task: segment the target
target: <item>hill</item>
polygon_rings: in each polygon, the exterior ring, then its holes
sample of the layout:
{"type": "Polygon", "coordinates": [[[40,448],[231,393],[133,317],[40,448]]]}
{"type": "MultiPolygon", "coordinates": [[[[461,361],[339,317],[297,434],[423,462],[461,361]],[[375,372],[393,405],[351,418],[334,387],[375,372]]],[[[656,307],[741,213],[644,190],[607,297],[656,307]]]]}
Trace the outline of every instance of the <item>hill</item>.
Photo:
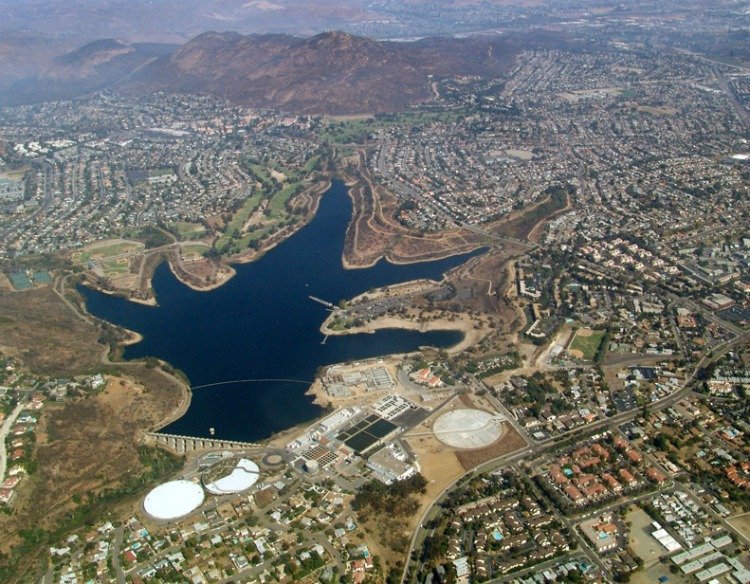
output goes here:
{"type": "Polygon", "coordinates": [[[156,92],[209,94],[225,98],[234,103],[259,108],[275,108],[296,113],[347,114],[399,111],[433,97],[431,81],[438,78],[462,76],[496,77],[512,67],[518,54],[526,49],[558,47],[567,43],[558,33],[536,31],[532,33],[485,37],[453,38],[434,37],[412,42],[379,41],[342,32],[327,32],[308,38],[277,34],[243,35],[233,32],[210,32],[202,34],[181,46],[103,39],[63,52],[72,41],[49,40],[37,41],[28,36],[0,48],[0,62],[16,63],[22,50],[36,54],[31,67],[0,69],[0,103],[12,105],[76,97],[100,90],[111,90],[133,95],[156,92]]]}
{"type": "Polygon", "coordinates": [[[511,67],[516,55],[526,46],[522,39],[505,37],[474,39],[433,38],[412,42],[383,42],[339,32],[328,32],[304,39],[286,35],[249,35],[209,32],[196,37],[169,56],[151,63],[125,82],[117,85],[118,89],[133,93],[157,91],[203,93],[218,95],[238,104],[281,109],[298,113],[328,113],[345,114],[395,111],[421,102],[431,97],[430,78],[452,76],[496,76],[511,67]]]}
{"type": "Polygon", "coordinates": [[[96,90],[106,89],[137,71],[145,65],[173,51],[175,46],[150,43],[134,43],[113,39],[105,39],[86,44],[74,50],[55,54],[57,49],[69,47],[70,41],[40,37],[16,35],[10,38],[15,42],[6,41],[5,48],[6,61],[18,62],[19,53],[24,55],[22,62],[30,64],[24,68],[9,68],[0,73],[0,103],[7,105],[16,105],[77,97],[96,90]]]}

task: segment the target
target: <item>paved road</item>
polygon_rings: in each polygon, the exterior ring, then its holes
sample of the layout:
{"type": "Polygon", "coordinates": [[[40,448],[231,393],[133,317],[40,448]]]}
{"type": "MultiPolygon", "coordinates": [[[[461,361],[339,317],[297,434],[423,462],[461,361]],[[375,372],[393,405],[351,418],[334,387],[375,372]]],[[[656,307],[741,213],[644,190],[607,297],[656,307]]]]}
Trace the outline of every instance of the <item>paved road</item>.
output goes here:
{"type": "Polygon", "coordinates": [[[588,560],[588,556],[583,555],[579,550],[571,551],[564,555],[553,558],[549,560],[533,566],[526,569],[507,574],[489,580],[484,584],[498,584],[535,575],[542,572],[547,569],[552,567],[561,562],[567,562],[572,561],[576,562],[588,560]]]}
{"type": "MultiPolygon", "coordinates": [[[[419,528],[415,530],[406,557],[407,561],[401,579],[401,584],[405,582],[408,569],[412,562],[411,557],[412,552],[423,539],[424,531],[421,526],[435,516],[440,510],[438,506],[444,497],[462,480],[469,474],[477,474],[504,467],[520,460],[529,455],[539,456],[558,447],[559,443],[569,438],[589,436],[599,430],[617,426],[641,415],[641,409],[637,408],[569,431],[510,454],[488,462],[462,475],[444,489],[436,498],[433,503],[423,514],[419,523],[419,528]]],[[[750,332],[745,332],[729,340],[721,343],[712,349],[711,356],[705,354],[698,362],[690,375],[678,390],[648,405],[651,411],[663,409],[670,406],[679,401],[689,394],[700,370],[706,365],[718,359],[734,346],[747,340],[750,336],[750,332]]],[[[619,504],[626,504],[629,499],[624,499],[619,504]]]]}
{"type": "Polygon", "coordinates": [[[519,434],[526,442],[527,446],[533,444],[536,442],[528,433],[525,428],[521,426],[513,415],[495,395],[493,395],[491,391],[485,389],[486,393],[485,396],[491,404],[495,407],[497,411],[505,416],[508,422],[519,434]]]}
{"type": "Polygon", "coordinates": [[[123,539],[125,528],[122,526],[115,530],[115,538],[112,551],[112,560],[113,566],[116,572],[117,582],[119,584],[126,584],[126,579],[120,561],[120,555],[123,539]]]}
{"type": "Polygon", "coordinates": [[[23,408],[25,404],[21,401],[20,401],[10,415],[6,419],[0,429],[0,481],[4,480],[7,465],[6,438],[13,424],[23,408]]]}

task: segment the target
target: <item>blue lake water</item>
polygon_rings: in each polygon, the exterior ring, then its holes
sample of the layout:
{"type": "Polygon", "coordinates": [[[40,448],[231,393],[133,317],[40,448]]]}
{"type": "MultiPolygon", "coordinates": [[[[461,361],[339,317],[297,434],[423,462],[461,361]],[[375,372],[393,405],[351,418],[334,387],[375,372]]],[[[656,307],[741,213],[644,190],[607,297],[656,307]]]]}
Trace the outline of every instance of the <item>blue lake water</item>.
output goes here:
{"type": "MultiPolygon", "coordinates": [[[[311,295],[336,303],[375,288],[418,278],[441,279],[443,273],[481,252],[476,252],[420,264],[396,265],[383,261],[368,269],[344,270],[341,259],[345,232],[353,207],[343,183],[335,181],[323,197],[317,215],[306,227],[253,263],[237,266],[237,275],[220,288],[209,292],[197,292],[181,284],[164,263],[156,270],[153,283],[159,306],[143,306],[80,286],[89,311],[96,316],[142,334],[145,340],[126,349],[124,358],[159,357],[185,372],[194,386],[234,380],[284,379],[311,382],[320,366],[346,361],[412,351],[423,345],[446,347],[459,343],[463,335],[456,331],[420,332],[390,329],[371,334],[329,337],[324,345],[319,328],[327,314],[325,307],[308,299],[311,295]]],[[[209,428],[215,428],[217,438],[254,441],[319,416],[323,411],[304,395],[308,385],[289,381],[247,381],[194,390],[189,411],[163,430],[170,433],[209,437],[209,428]]]]}

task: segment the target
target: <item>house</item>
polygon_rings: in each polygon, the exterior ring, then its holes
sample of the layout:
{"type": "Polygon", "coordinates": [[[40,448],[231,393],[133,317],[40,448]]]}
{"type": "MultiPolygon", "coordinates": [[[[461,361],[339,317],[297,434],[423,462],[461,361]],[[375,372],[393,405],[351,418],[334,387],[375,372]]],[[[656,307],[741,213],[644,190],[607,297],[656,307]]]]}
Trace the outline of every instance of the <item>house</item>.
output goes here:
{"type": "Polygon", "coordinates": [[[652,481],[659,484],[663,483],[666,479],[665,475],[654,466],[649,466],[645,472],[646,476],[652,481]]]}
{"type": "Polygon", "coordinates": [[[566,494],[574,504],[582,504],[584,500],[582,493],[575,487],[571,485],[567,485],[564,490],[566,494]]]}
{"type": "Polygon", "coordinates": [[[457,581],[459,583],[468,583],[470,575],[470,569],[467,556],[462,556],[462,557],[455,559],[453,563],[456,569],[457,581]]]}
{"type": "Polygon", "coordinates": [[[421,384],[426,385],[431,388],[440,387],[444,384],[441,379],[432,373],[432,372],[429,368],[425,368],[418,371],[411,376],[416,382],[421,384]]]}
{"type": "Polygon", "coordinates": [[[353,573],[364,572],[372,569],[374,564],[371,555],[366,557],[357,559],[350,562],[350,566],[353,573]]]}
{"type": "Polygon", "coordinates": [[[631,485],[637,482],[635,477],[626,469],[620,469],[618,473],[623,482],[627,485],[631,485]]]}
{"type": "Polygon", "coordinates": [[[625,451],[625,454],[631,463],[636,464],[640,463],[642,459],[642,455],[634,449],[630,448],[625,451]]]}

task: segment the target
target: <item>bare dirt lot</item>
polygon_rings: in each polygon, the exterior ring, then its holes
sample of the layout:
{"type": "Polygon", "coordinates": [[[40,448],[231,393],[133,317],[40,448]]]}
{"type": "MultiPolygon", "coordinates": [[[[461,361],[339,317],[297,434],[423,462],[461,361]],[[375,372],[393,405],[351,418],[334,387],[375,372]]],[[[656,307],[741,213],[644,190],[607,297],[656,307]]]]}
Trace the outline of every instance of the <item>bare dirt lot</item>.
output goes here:
{"type": "Polygon", "coordinates": [[[14,289],[7,277],[3,274],[0,274],[0,291],[6,291],[10,292],[14,290],[14,289]]]}
{"type": "Polygon", "coordinates": [[[625,520],[631,524],[628,545],[643,561],[644,565],[642,569],[633,574],[630,581],[639,584],[652,584],[659,581],[660,577],[667,577],[669,581],[679,584],[687,581],[681,574],[670,574],[669,565],[660,563],[659,559],[665,552],[658,542],[650,534],[650,527],[652,520],[642,508],[634,506],[632,510],[626,514],[625,520]]]}
{"type": "Polygon", "coordinates": [[[496,458],[508,454],[526,446],[526,442],[518,432],[506,423],[505,433],[494,443],[484,448],[474,450],[458,451],[456,455],[462,466],[467,471],[496,458]]]}
{"type": "Polygon", "coordinates": [[[750,540],[750,513],[746,513],[744,514],[729,518],[727,521],[748,540],[750,540]]]}
{"type": "MultiPolygon", "coordinates": [[[[432,433],[424,435],[414,436],[407,440],[409,445],[417,456],[423,476],[428,480],[426,499],[431,501],[448,485],[455,480],[465,472],[454,451],[449,447],[439,441],[432,433]]],[[[420,426],[420,430],[424,427],[420,426]]]]}
{"type": "Polygon", "coordinates": [[[644,566],[648,567],[654,563],[658,562],[658,559],[663,550],[658,542],[649,534],[649,530],[652,520],[640,507],[635,506],[626,516],[626,521],[631,523],[629,541],[629,545],[634,552],[644,561],[644,566]]]}
{"type": "Polygon", "coordinates": [[[663,581],[672,584],[684,584],[690,581],[680,574],[672,574],[669,569],[669,565],[657,563],[647,568],[644,568],[632,574],[630,582],[634,584],[654,584],[659,582],[661,578],[668,578],[663,581]]]}
{"type": "Polygon", "coordinates": [[[522,247],[508,244],[501,249],[493,249],[475,258],[453,270],[449,273],[448,280],[459,290],[471,290],[471,298],[462,301],[463,309],[473,309],[497,317],[497,329],[507,332],[513,328],[512,324],[517,315],[515,305],[507,298],[508,289],[515,289],[514,281],[509,272],[510,259],[522,253],[522,247]]]}

